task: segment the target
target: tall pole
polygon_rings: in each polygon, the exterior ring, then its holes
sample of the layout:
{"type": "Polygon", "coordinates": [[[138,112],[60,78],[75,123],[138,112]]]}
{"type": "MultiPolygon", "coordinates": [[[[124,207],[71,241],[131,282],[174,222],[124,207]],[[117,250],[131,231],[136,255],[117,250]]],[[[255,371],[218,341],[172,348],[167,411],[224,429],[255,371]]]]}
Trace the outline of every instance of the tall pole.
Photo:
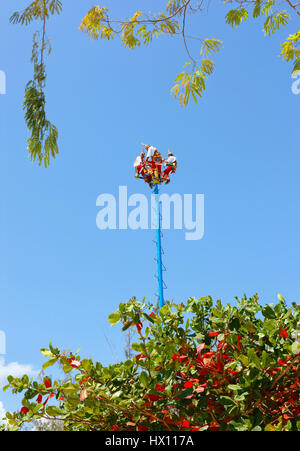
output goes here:
{"type": "Polygon", "coordinates": [[[159,308],[160,309],[164,304],[163,281],[162,258],[161,235],[161,215],[160,211],[159,192],[159,186],[160,185],[156,184],[153,192],[155,196],[155,200],[156,222],[156,234],[157,256],[157,266],[158,286],[159,308]]]}

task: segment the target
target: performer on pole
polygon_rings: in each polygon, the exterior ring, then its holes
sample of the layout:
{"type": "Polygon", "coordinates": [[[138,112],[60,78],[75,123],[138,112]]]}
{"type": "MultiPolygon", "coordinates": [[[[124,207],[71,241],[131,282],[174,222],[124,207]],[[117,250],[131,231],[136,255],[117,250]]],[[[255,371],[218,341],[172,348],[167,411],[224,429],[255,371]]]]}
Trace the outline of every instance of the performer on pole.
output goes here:
{"type": "Polygon", "coordinates": [[[142,144],[147,152],[147,155],[145,159],[145,152],[142,152],[140,156],[136,159],[134,166],[136,171],[136,177],[141,178],[148,183],[151,190],[154,196],[154,204],[156,215],[156,235],[157,257],[156,256],[157,266],[158,292],[159,304],[159,309],[161,309],[164,304],[164,293],[163,270],[162,258],[161,235],[161,210],[160,205],[161,203],[159,195],[160,186],[163,182],[170,183],[170,174],[175,173],[177,168],[177,159],[169,149],[168,153],[168,157],[165,161],[160,153],[154,146],[150,146],[143,143],[142,144]],[[167,166],[162,173],[162,166],[167,166]]]}
{"type": "Polygon", "coordinates": [[[139,178],[140,176],[144,177],[145,171],[145,154],[143,150],[138,157],[137,155],[136,161],[135,159],[134,165],[136,173],[136,178],[139,178]]]}
{"type": "Polygon", "coordinates": [[[154,155],[157,150],[154,146],[150,146],[143,143],[142,144],[145,148],[147,151],[146,161],[152,161],[154,155]]]}
{"type": "Polygon", "coordinates": [[[169,149],[168,153],[168,157],[165,161],[162,156],[156,147],[148,145],[142,143],[142,144],[147,152],[146,159],[145,156],[145,152],[143,151],[140,156],[138,156],[134,164],[135,169],[136,173],[136,178],[142,178],[145,182],[149,184],[150,188],[152,189],[154,185],[163,183],[164,181],[166,184],[170,183],[170,174],[175,173],[177,168],[177,159],[174,155],[169,149]],[[166,168],[162,172],[162,166],[166,164],[166,168]]]}
{"type": "Polygon", "coordinates": [[[152,162],[152,177],[153,183],[160,183],[161,181],[161,176],[163,161],[162,157],[159,151],[157,150],[156,150],[153,157],[152,162]]]}
{"type": "Polygon", "coordinates": [[[164,171],[163,170],[162,178],[166,183],[166,184],[170,183],[170,174],[175,173],[177,168],[177,159],[169,149],[168,153],[168,157],[167,160],[165,160],[166,167],[164,171]]]}

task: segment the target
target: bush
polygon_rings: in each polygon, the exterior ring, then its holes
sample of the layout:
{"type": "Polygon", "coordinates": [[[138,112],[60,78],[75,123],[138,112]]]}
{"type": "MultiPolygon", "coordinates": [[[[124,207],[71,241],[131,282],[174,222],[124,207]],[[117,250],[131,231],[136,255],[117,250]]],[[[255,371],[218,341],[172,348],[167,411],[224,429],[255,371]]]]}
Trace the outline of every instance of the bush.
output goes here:
{"type": "Polygon", "coordinates": [[[160,431],[164,430],[179,431],[255,431],[300,430],[300,407],[299,368],[300,306],[295,304],[290,309],[280,294],[278,304],[260,306],[256,294],[253,298],[237,300],[237,305],[224,305],[218,300],[215,305],[210,297],[188,299],[186,304],[167,303],[159,312],[150,304],[136,302],[135,298],[123,304],[108,318],[111,324],[123,323],[123,332],[131,327],[136,328],[137,342],[131,345],[136,355],[124,362],[106,367],[87,359],[81,359],[77,353],[62,352],[50,345],[49,350],[41,349],[48,359],[43,370],[58,362],[66,375],[75,370],[75,376],[63,382],[53,381],[47,376],[42,382],[32,381],[26,376],[21,379],[9,377],[5,391],[9,388],[15,393],[24,393],[23,406],[19,412],[7,414],[10,429],[19,429],[24,423],[43,418],[64,421],[65,430],[160,431]]]}

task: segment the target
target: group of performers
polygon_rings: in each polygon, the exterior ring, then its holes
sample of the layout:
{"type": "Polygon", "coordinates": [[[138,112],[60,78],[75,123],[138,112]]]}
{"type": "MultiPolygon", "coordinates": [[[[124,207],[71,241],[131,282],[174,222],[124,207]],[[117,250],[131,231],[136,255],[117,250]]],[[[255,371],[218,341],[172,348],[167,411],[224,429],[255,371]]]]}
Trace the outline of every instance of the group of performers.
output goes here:
{"type": "Polygon", "coordinates": [[[147,145],[142,142],[144,149],[136,159],[134,163],[135,170],[136,174],[136,178],[142,178],[148,184],[152,190],[154,184],[159,183],[159,184],[165,182],[166,184],[170,183],[170,174],[175,173],[177,168],[177,159],[169,149],[168,154],[168,159],[163,159],[159,151],[155,147],[147,145]],[[162,166],[165,166],[165,169],[163,170],[162,166]]]}

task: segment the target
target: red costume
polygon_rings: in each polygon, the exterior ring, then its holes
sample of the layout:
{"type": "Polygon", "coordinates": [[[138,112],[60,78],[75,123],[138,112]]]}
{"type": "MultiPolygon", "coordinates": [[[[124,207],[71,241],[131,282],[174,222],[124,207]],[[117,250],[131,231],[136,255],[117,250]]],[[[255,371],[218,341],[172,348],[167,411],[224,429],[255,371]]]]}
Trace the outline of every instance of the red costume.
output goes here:
{"type": "Polygon", "coordinates": [[[168,158],[166,161],[166,167],[164,171],[163,172],[162,177],[167,180],[169,180],[169,175],[176,172],[177,166],[177,160],[175,156],[170,152],[168,154],[168,158]]]}

